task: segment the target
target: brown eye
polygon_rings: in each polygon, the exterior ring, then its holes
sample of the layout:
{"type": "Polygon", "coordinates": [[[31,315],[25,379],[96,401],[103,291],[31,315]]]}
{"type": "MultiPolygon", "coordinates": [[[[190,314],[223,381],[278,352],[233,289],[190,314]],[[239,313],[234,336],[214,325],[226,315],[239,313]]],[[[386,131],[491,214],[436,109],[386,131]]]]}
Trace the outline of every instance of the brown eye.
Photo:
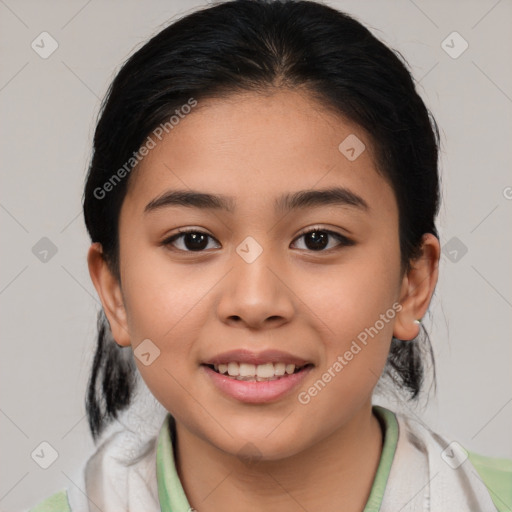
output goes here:
{"type": "Polygon", "coordinates": [[[341,247],[354,245],[355,242],[340,234],[332,231],[320,228],[315,228],[301,234],[296,240],[303,238],[306,246],[305,249],[317,252],[325,252],[327,246],[327,251],[341,247]],[[328,247],[330,238],[335,238],[339,243],[333,247],[328,247]]]}
{"type": "Polygon", "coordinates": [[[202,252],[207,248],[209,239],[215,240],[207,233],[195,230],[184,230],[168,238],[161,243],[164,245],[174,246],[174,242],[178,240],[182,241],[182,247],[176,249],[186,252],[202,252]]]}

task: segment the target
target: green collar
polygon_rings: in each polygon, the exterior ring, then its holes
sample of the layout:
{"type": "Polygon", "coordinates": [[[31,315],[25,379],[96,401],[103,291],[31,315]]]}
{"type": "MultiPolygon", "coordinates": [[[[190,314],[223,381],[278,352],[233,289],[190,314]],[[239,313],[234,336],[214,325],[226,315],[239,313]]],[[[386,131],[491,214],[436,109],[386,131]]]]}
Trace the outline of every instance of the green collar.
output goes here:
{"type": "MultiPolygon", "coordinates": [[[[168,413],[159,432],[157,452],[157,476],[159,500],[162,512],[187,512],[193,510],[188,501],[177,473],[173,452],[170,423],[172,419],[168,413]]],[[[372,409],[379,421],[384,431],[384,441],[381,457],[368,500],[363,512],[379,512],[395,452],[398,438],[398,423],[395,415],[392,411],[377,405],[373,405],[372,409]]]]}
{"type": "Polygon", "coordinates": [[[384,438],[383,447],[380,460],[369,497],[365,506],[363,512],[378,512],[380,509],[396,449],[398,438],[398,422],[396,418],[395,413],[383,407],[374,404],[372,408],[375,415],[378,419],[384,432],[384,438]]]}

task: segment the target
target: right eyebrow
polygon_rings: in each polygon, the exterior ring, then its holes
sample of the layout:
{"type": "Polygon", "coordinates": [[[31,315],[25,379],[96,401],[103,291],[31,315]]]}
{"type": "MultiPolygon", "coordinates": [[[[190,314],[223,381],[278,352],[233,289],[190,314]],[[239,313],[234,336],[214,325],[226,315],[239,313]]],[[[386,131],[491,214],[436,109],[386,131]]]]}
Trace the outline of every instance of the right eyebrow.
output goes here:
{"type": "Polygon", "coordinates": [[[219,210],[221,209],[233,213],[235,204],[233,197],[207,193],[191,190],[170,190],[155,198],[146,205],[144,212],[146,213],[169,206],[182,206],[202,209],[219,210]]]}

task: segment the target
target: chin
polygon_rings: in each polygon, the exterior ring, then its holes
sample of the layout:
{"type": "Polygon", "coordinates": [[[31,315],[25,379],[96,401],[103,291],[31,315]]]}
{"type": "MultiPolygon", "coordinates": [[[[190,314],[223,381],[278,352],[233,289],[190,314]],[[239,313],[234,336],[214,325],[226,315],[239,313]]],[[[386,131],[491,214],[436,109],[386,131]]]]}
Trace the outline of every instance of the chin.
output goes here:
{"type": "Polygon", "coordinates": [[[246,430],[238,433],[232,430],[228,430],[234,437],[223,438],[225,442],[219,443],[210,438],[210,443],[219,449],[230,455],[238,458],[248,465],[254,465],[257,463],[277,461],[289,458],[301,452],[302,450],[307,449],[307,443],[303,443],[296,435],[284,432],[279,435],[275,433],[268,435],[268,430],[265,435],[257,434],[251,435],[251,432],[246,430]]]}

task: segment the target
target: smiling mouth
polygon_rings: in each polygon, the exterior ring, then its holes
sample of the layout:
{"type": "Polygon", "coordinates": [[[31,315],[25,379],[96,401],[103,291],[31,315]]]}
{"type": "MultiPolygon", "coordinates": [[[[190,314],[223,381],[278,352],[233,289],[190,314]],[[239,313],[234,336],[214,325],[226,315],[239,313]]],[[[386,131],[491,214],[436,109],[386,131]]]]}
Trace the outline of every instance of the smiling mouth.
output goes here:
{"type": "Polygon", "coordinates": [[[217,373],[234,380],[259,382],[276,380],[288,377],[290,375],[298,373],[313,365],[309,363],[301,366],[296,366],[295,364],[275,363],[267,363],[258,365],[246,363],[231,362],[223,364],[208,364],[204,365],[217,373]]]}

